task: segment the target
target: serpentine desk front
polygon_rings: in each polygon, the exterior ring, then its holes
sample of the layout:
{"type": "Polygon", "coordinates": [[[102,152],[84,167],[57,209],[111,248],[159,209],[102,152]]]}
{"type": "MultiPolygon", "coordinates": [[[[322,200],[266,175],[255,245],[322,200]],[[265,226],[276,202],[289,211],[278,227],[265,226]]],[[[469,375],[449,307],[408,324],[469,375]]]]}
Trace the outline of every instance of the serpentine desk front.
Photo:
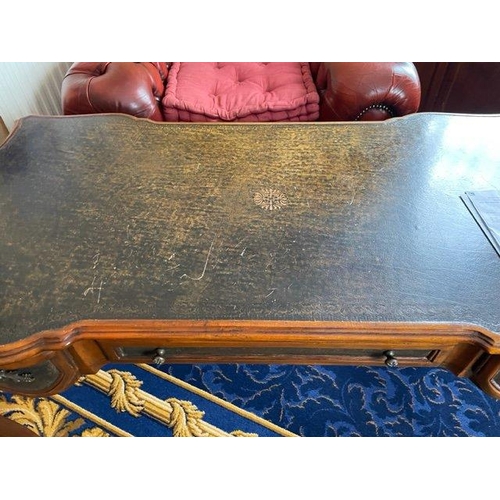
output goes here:
{"type": "Polygon", "coordinates": [[[500,259],[460,198],[467,191],[494,190],[500,186],[500,116],[451,115],[423,113],[376,123],[240,124],[160,124],[123,115],[96,115],[65,117],[25,117],[0,149],[0,390],[29,395],[48,395],[62,391],[84,374],[93,373],[108,362],[201,363],[288,363],[408,366],[445,366],[459,376],[467,376],[492,396],[500,397],[500,259]]]}

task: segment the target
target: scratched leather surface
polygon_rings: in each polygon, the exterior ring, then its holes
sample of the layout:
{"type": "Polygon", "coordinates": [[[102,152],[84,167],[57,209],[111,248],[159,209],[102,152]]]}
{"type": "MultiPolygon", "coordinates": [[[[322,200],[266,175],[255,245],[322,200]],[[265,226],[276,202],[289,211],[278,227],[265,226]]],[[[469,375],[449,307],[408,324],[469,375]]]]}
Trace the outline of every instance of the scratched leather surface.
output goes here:
{"type": "Polygon", "coordinates": [[[82,319],[282,319],[360,321],[469,322],[500,331],[500,260],[459,198],[464,191],[499,188],[500,117],[417,114],[401,119],[365,124],[266,124],[254,125],[156,124],[119,115],[74,117],[28,117],[0,151],[0,333],[2,344],[82,319]],[[270,190],[275,189],[273,211],[265,208],[270,190]]]}

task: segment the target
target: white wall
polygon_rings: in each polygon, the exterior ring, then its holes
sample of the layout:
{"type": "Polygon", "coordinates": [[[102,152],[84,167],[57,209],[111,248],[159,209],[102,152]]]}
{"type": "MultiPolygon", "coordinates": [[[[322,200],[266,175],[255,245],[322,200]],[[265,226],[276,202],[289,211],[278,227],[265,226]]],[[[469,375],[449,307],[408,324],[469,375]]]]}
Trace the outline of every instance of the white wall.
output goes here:
{"type": "Polygon", "coordinates": [[[12,130],[14,124],[17,119],[30,114],[41,115],[50,115],[61,114],[60,90],[63,78],[71,63],[63,62],[0,62],[0,115],[8,129],[12,130]]]}

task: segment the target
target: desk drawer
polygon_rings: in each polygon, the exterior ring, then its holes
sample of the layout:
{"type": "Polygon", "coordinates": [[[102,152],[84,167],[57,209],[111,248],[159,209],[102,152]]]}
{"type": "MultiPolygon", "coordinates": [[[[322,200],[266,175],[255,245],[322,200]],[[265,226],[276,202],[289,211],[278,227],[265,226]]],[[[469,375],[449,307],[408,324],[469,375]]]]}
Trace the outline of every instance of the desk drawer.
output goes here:
{"type": "Polygon", "coordinates": [[[308,348],[300,347],[162,347],[154,348],[139,346],[123,346],[114,349],[116,358],[121,361],[142,362],[151,362],[159,364],[168,363],[231,363],[239,362],[275,364],[290,363],[313,364],[329,364],[380,365],[385,364],[390,367],[405,366],[422,366],[431,365],[439,356],[440,351],[436,349],[401,349],[379,348],[365,349],[313,347],[308,348]]]}

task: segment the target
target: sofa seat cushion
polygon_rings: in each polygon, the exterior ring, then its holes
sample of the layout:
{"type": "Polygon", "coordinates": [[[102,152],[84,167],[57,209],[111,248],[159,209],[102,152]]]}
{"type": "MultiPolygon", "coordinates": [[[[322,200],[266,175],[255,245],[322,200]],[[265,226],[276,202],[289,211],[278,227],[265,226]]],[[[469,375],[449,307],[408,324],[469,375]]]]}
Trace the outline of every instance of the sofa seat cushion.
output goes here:
{"type": "Polygon", "coordinates": [[[311,121],[319,118],[319,98],[308,63],[279,62],[267,63],[215,63],[208,63],[173,63],[170,69],[168,82],[162,103],[164,116],[167,121],[311,121]]]}

